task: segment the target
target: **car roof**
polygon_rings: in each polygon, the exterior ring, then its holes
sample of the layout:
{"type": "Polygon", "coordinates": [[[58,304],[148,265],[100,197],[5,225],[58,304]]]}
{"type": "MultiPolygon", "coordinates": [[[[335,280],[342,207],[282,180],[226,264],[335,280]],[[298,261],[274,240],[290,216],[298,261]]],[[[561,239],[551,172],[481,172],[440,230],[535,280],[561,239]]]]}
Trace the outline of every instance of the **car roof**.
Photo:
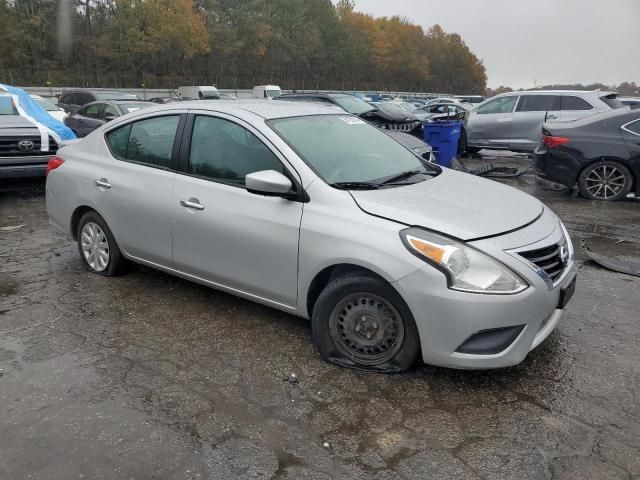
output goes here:
{"type": "Polygon", "coordinates": [[[344,97],[353,97],[355,96],[350,94],[344,93],[334,93],[316,92],[304,93],[288,93],[280,95],[280,99],[290,98],[297,97],[329,98],[344,97]]]}
{"type": "Polygon", "coordinates": [[[136,95],[129,92],[117,90],[107,90],[89,89],[85,89],[79,88],[81,89],[66,89],[62,91],[62,94],[71,93],[81,92],[84,93],[91,93],[110,94],[114,93],[121,94],[125,94],[136,95]]]}
{"type": "Polygon", "coordinates": [[[226,102],[215,100],[194,100],[164,104],[145,109],[145,113],[153,112],[191,109],[196,110],[207,110],[213,112],[224,113],[245,119],[249,119],[256,115],[266,120],[281,118],[317,115],[327,115],[331,114],[350,115],[334,106],[302,102],[284,102],[269,100],[254,99],[252,100],[238,100],[226,102]]]}
{"type": "Polygon", "coordinates": [[[504,96],[508,96],[526,94],[534,94],[546,95],[550,94],[561,95],[578,95],[599,94],[600,96],[604,96],[612,94],[616,94],[617,93],[612,91],[590,90],[525,90],[521,91],[507,92],[499,95],[504,96]]]}

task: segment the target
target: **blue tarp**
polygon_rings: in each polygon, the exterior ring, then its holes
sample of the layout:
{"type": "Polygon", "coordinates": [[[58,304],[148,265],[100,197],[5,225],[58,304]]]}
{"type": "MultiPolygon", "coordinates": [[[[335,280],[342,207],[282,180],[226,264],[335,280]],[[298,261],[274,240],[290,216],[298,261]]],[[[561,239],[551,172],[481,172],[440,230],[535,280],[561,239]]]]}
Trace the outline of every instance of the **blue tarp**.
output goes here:
{"type": "Polygon", "coordinates": [[[36,102],[32,99],[26,91],[9,85],[0,84],[0,89],[4,90],[8,93],[18,98],[19,106],[24,112],[26,118],[36,122],[38,127],[43,127],[49,130],[52,135],[57,142],[61,140],[69,140],[77,138],[73,131],[67,127],[61,122],[51,116],[36,102]]]}

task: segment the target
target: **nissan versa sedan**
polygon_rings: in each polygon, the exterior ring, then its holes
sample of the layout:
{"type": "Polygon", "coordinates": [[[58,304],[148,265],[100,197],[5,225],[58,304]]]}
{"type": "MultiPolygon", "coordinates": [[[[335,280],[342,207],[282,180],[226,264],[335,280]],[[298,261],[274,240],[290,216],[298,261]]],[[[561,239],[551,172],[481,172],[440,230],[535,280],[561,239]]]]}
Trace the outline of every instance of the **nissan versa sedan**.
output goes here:
{"type": "Polygon", "coordinates": [[[313,338],[325,360],[356,369],[392,372],[409,369],[420,356],[428,364],[471,369],[496,368],[517,364],[553,331],[575,287],[573,248],[566,230],[556,215],[535,198],[501,184],[430,164],[375,127],[336,108],[289,102],[182,102],[136,111],[102,126],[77,143],[62,148],[50,163],[46,188],[47,208],[51,222],[77,242],[80,258],[89,272],[109,276],[121,273],[128,262],[139,263],[310,319],[313,338]]]}

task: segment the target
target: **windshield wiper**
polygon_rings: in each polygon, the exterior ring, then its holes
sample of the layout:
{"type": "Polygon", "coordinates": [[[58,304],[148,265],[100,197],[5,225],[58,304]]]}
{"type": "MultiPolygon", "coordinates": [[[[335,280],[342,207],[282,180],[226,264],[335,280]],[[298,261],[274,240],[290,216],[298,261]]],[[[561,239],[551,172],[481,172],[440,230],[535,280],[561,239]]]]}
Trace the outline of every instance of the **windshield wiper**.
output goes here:
{"type": "Polygon", "coordinates": [[[350,182],[337,182],[330,184],[331,187],[348,190],[353,189],[367,190],[372,189],[376,189],[380,187],[380,184],[376,183],[368,182],[361,182],[354,181],[350,182]]]}
{"type": "Polygon", "coordinates": [[[396,175],[390,177],[381,182],[380,181],[380,185],[386,185],[391,184],[407,179],[416,175],[424,174],[425,176],[429,173],[424,170],[409,170],[400,173],[396,175]]]}

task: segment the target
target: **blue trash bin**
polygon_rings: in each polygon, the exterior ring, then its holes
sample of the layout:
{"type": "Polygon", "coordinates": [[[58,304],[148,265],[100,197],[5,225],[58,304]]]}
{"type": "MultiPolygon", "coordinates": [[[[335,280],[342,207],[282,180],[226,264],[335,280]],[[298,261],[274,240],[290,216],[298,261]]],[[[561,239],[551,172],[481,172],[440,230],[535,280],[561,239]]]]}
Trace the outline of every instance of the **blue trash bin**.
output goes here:
{"type": "Polygon", "coordinates": [[[456,155],[463,122],[459,121],[438,121],[440,122],[426,123],[423,127],[423,133],[425,142],[430,145],[433,149],[437,164],[447,167],[451,167],[451,162],[456,155]]]}

